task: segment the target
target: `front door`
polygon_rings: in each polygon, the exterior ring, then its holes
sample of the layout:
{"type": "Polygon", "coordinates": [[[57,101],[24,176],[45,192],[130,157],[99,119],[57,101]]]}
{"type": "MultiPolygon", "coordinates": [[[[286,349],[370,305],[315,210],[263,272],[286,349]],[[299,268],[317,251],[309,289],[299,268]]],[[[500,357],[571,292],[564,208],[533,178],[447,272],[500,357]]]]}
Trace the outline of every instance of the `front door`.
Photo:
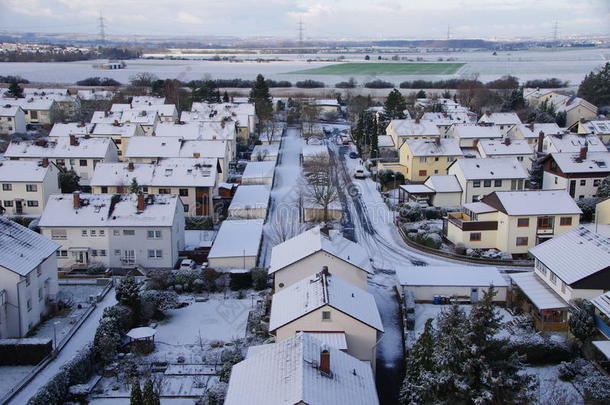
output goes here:
{"type": "Polygon", "coordinates": [[[124,250],[122,259],[123,265],[127,265],[130,266],[135,264],[135,250],[124,250]]]}
{"type": "Polygon", "coordinates": [[[573,198],[575,197],[576,181],[577,180],[572,180],[570,181],[569,192],[570,196],[573,198]]]}
{"type": "Polygon", "coordinates": [[[196,216],[205,216],[209,215],[209,198],[205,188],[196,188],[196,216]]]}
{"type": "Polygon", "coordinates": [[[21,200],[16,200],[15,203],[15,211],[16,215],[20,215],[23,214],[23,204],[21,200]]]}

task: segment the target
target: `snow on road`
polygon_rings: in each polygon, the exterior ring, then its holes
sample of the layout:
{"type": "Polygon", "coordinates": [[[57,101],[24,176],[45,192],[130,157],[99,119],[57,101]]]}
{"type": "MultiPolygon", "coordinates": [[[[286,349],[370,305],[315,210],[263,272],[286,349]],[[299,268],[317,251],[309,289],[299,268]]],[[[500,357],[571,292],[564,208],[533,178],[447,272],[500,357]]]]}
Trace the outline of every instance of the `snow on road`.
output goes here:
{"type": "Polygon", "coordinates": [[[96,308],[60,352],[55,359],[46,365],[43,370],[39,372],[33,380],[7,403],[11,405],[21,405],[26,404],[31,397],[59,371],[60,367],[66,363],[74,357],[75,353],[87,344],[93,341],[94,335],[105,308],[116,304],[114,289],[111,289],[102,301],[98,303],[96,308]]]}

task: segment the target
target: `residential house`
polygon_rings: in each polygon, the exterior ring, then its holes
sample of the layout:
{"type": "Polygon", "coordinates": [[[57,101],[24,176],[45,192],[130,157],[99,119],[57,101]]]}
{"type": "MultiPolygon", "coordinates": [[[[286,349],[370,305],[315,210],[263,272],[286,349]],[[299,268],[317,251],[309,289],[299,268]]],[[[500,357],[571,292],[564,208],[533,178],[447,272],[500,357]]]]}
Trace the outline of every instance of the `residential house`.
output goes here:
{"type": "Polygon", "coordinates": [[[535,151],[539,151],[539,139],[544,139],[545,135],[549,135],[560,134],[564,132],[556,123],[531,123],[527,124],[521,124],[513,126],[507,133],[507,137],[516,140],[525,140],[535,151]]]}
{"type": "Polygon", "coordinates": [[[39,223],[42,235],[61,244],[58,255],[58,267],[64,269],[83,269],[99,265],[109,268],[158,268],[173,269],[179,259],[179,253],[184,247],[184,211],[179,198],[175,195],[97,194],[82,194],[76,192],[72,194],[57,194],[50,197],[39,223]]]}
{"type": "Polygon", "coordinates": [[[145,102],[134,104],[132,100],[132,104],[112,104],[110,111],[113,112],[119,112],[124,113],[131,110],[136,111],[143,111],[147,113],[153,111],[155,111],[159,117],[160,122],[176,122],[179,118],[178,110],[174,104],[158,104],[151,102],[145,103],[145,102]]]}
{"type": "Polygon", "coordinates": [[[154,96],[133,96],[131,99],[131,105],[134,107],[142,107],[156,105],[165,105],[166,101],[166,97],[154,96]]]}
{"type": "Polygon", "coordinates": [[[233,122],[237,130],[236,137],[243,140],[247,140],[251,134],[255,131],[258,120],[255,111],[254,103],[193,103],[191,112],[182,111],[181,121],[188,122],[197,122],[212,121],[229,123],[233,122]]]}
{"type": "Polygon", "coordinates": [[[582,147],[579,153],[552,153],[543,158],[541,162],[544,171],[543,176],[543,189],[559,189],[566,190],[573,198],[580,199],[594,197],[597,193],[597,189],[604,178],[610,175],[610,152],[599,152],[589,153],[586,147],[582,147]]]}
{"type": "Polygon", "coordinates": [[[47,161],[9,161],[0,161],[0,181],[1,187],[0,192],[1,212],[7,215],[24,215],[37,216],[42,213],[48,198],[51,194],[60,192],[58,181],[58,169],[47,161]]]}
{"type": "Polygon", "coordinates": [[[402,172],[407,180],[415,183],[425,181],[430,175],[445,175],[450,164],[462,156],[462,152],[457,141],[449,138],[443,138],[439,137],[433,138],[407,139],[399,148],[399,157],[400,165],[405,168],[402,172]]]}
{"type": "Polygon", "coordinates": [[[264,405],[277,404],[328,405],[345,404],[356,405],[379,405],[373,373],[370,366],[351,356],[335,346],[333,341],[344,336],[340,334],[326,333],[322,334],[298,333],[294,336],[278,343],[250,347],[245,359],[233,366],[224,405],[264,405]]]}
{"type": "Polygon", "coordinates": [[[441,136],[439,129],[434,122],[425,120],[415,119],[405,119],[401,120],[392,120],[386,129],[386,134],[392,137],[393,143],[398,149],[406,139],[431,138],[435,138],[441,136]]]}
{"type": "Polygon", "coordinates": [[[228,216],[246,219],[266,219],[269,204],[270,194],[270,188],[266,185],[240,185],[234,195],[228,210],[228,216]]]}
{"type": "Polygon", "coordinates": [[[461,200],[461,204],[478,201],[481,198],[495,191],[508,191],[523,190],[528,175],[523,166],[515,157],[505,158],[483,159],[479,158],[459,159],[451,164],[447,170],[447,175],[455,175],[458,182],[462,190],[461,200]]]}
{"type": "Polygon", "coordinates": [[[531,249],[530,253],[535,261],[534,272],[510,274],[513,281],[526,298],[521,300],[515,296],[514,305],[520,306],[533,317],[537,330],[567,331],[570,304],[575,298],[592,299],[610,290],[610,238],[591,231],[581,225],[531,249]]]}
{"type": "Polygon", "coordinates": [[[31,230],[0,216],[0,339],[25,337],[50,311],[57,294],[57,265],[56,252],[59,247],[57,243],[31,230]]]}
{"type": "Polygon", "coordinates": [[[3,99],[1,102],[4,107],[13,106],[20,106],[24,112],[26,124],[43,125],[52,125],[57,115],[57,105],[53,99],[45,98],[31,98],[3,99]]]}
{"type": "Polygon", "coordinates": [[[521,125],[522,123],[520,119],[516,113],[512,112],[487,112],[478,120],[479,124],[490,124],[499,129],[503,136],[507,136],[508,132],[517,125],[521,125]]]}
{"type": "Polygon", "coordinates": [[[89,134],[92,137],[110,137],[118,147],[119,160],[126,160],[125,155],[131,140],[137,137],[147,135],[141,125],[136,123],[99,123],[94,125],[89,134]]]}
{"type": "Polygon", "coordinates": [[[231,159],[235,159],[236,155],[236,141],[237,129],[234,124],[221,121],[203,121],[205,122],[179,123],[175,123],[163,122],[158,125],[154,133],[155,136],[164,137],[174,137],[181,138],[185,140],[222,140],[227,142],[228,153],[231,159]]]}
{"type": "Polygon", "coordinates": [[[399,188],[399,204],[406,202],[424,203],[438,208],[459,207],[461,204],[462,189],[455,175],[434,175],[427,178],[423,184],[415,184],[401,185],[399,188]]]}
{"type": "Polygon", "coordinates": [[[486,125],[486,126],[471,124],[454,124],[446,131],[446,136],[457,139],[461,148],[471,148],[476,149],[478,142],[485,140],[500,140],[503,138],[503,134],[499,129],[499,127],[486,125]]]}
{"type": "Polygon", "coordinates": [[[482,159],[483,158],[506,158],[515,157],[522,165],[525,170],[529,172],[532,167],[533,160],[535,156],[532,148],[526,140],[513,140],[507,137],[503,141],[497,140],[483,140],[477,143],[477,148],[482,159]]]}
{"type": "Polygon", "coordinates": [[[610,146],[610,120],[594,120],[590,121],[579,121],[577,133],[581,134],[582,133],[588,133],[596,135],[600,138],[605,145],[610,146]]]}
{"type": "Polygon", "coordinates": [[[5,158],[12,160],[31,160],[38,161],[46,159],[61,170],[74,171],[80,178],[80,186],[88,186],[97,164],[101,162],[118,162],[118,149],[110,138],[93,138],[86,136],[81,139],[72,134],[69,138],[62,137],[54,141],[39,140],[33,141],[11,141],[5,153],[5,158]]]}
{"type": "Polygon", "coordinates": [[[145,194],[152,194],[156,195],[171,194],[178,195],[182,201],[182,206],[187,216],[214,216],[213,203],[213,195],[217,183],[218,163],[217,159],[187,158],[168,158],[155,163],[134,163],[130,162],[112,163],[98,163],[90,183],[93,193],[100,194],[118,194],[129,193],[134,180],[145,194]]]}
{"type": "MultiPolygon", "coordinates": [[[[594,320],[599,331],[608,339],[610,339],[610,290],[596,297],[589,299],[590,303],[594,306],[594,320]]],[[[610,348],[603,349],[604,345],[607,347],[610,341],[606,340],[607,341],[593,341],[592,343],[605,354],[607,359],[610,359],[610,348]]]]}
{"type": "Polygon", "coordinates": [[[319,227],[315,227],[273,247],[271,255],[270,267],[268,273],[274,277],[275,291],[279,291],[316,274],[325,269],[331,274],[355,286],[367,290],[367,277],[373,274],[369,256],[360,246],[344,237],[337,230],[330,230],[327,234],[321,231],[319,227]]]}
{"type": "Polygon", "coordinates": [[[155,110],[145,110],[129,109],[131,110],[117,111],[95,111],[90,122],[93,124],[112,124],[119,126],[122,124],[139,124],[141,127],[145,135],[149,136],[155,133],[157,126],[160,122],[159,116],[155,110]]]}
{"type": "Polygon", "coordinates": [[[76,95],[71,95],[67,89],[44,89],[24,88],[24,92],[25,98],[30,98],[44,100],[52,100],[55,102],[57,119],[75,119],[81,114],[81,99],[76,95]]]}
{"type": "Polygon", "coordinates": [[[322,118],[330,117],[335,116],[341,112],[341,107],[337,99],[317,99],[313,101],[313,105],[319,113],[322,118]]]}
{"type": "Polygon", "coordinates": [[[425,268],[418,266],[400,267],[396,269],[397,289],[402,298],[411,293],[416,302],[432,302],[439,298],[457,300],[462,302],[475,303],[482,299],[492,285],[497,293],[491,300],[496,303],[504,303],[506,298],[508,282],[495,267],[473,267],[450,265],[444,266],[425,266],[425,268]]]}
{"type": "Polygon", "coordinates": [[[608,150],[607,146],[596,135],[590,134],[579,134],[567,133],[565,134],[556,134],[546,135],[543,142],[542,151],[544,153],[579,153],[582,147],[586,146],[589,153],[590,152],[607,152],[608,150]]]}
{"type": "Polygon", "coordinates": [[[257,266],[259,253],[262,240],[263,226],[263,219],[250,219],[248,220],[240,219],[238,220],[226,220],[222,222],[211,249],[208,255],[208,263],[210,268],[217,269],[250,269],[257,266]]]}
{"type": "Polygon", "coordinates": [[[571,95],[567,95],[561,94],[555,91],[546,91],[539,95],[537,103],[546,103],[553,106],[556,113],[566,113],[566,127],[570,128],[576,125],[582,120],[587,121],[595,119],[597,116],[598,111],[597,107],[582,98],[571,95]]]}
{"type": "Polygon", "coordinates": [[[373,369],[375,369],[376,357],[376,346],[379,333],[384,331],[375,300],[372,294],[344,280],[325,271],[321,271],[273,294],[269,328],[270,333],[276,336],[276,341],[280,342],[293,337],[300,332],[322,333],[327,332],[344,333],[347,344],[347,353],[360,360],[370,362],[373,369]]]}
{"type": "Polygon", "coordinates": [[[532,190],[530,191],[514,191],[494,192],[482,198],[479,202],[464,204],[461,212],[448,214],[444,224],[445,237],[455,244],[461,244],[467,248],[496,249],[514,255],[526,255],[529,249],[569,230],[577,226],[582,212],[571,197],[564,191],[542,190],[532,190]]]}
{"type": "Polygon", "coordinates": [[[267,145],[256,145],[253,149],[249,159],[252,161],[276,161],[279,153],[279,144],[271,144],[267,145]]]}
{"type": "Polygon", "coordinates": [[[14,106],[10,105],[0,106],[0,135],[10,135],[18,133],[26,133],[26,124],[24,111],[22,110],[20,106],[14,106]]]}

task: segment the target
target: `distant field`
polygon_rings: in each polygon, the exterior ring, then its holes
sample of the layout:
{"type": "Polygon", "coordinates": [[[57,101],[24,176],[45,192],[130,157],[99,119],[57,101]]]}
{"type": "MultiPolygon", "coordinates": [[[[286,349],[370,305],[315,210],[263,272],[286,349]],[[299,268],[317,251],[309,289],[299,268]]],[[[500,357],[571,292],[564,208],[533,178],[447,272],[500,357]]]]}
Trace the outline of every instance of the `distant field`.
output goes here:
{"type": "Polygon", "coordinates": [[[346,63],[336,64],[293,72],[290,74],[315,75],[427,75],[447,75],[456,73],[466,63],[402,63],[400,62],[390,63],[366,62],[364,63],[346,63]]]}

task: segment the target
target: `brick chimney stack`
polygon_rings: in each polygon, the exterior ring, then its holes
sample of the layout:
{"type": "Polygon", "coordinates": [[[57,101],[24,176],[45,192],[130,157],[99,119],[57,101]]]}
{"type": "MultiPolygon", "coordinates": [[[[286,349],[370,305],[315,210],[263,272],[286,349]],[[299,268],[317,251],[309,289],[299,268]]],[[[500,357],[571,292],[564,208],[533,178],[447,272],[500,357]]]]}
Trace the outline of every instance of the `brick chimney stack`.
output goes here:
{"type": "Polygon", "coordinates": [[[507,137],[507,138],[504,139],[504,144],[508,146],[509,145],[511,144],[511,139],[507,137]]]}
{"type": "Polygon", "coordinates": [[[538,142],[537,149],[538,153],[542,153],[543,149],[544,136],[545,136],[544,132],[542,131],[540,131],[538,135],[538,142]]]}
{"type": "Polygon", "coordinates": [[[73,208],[76,209],[80,208],[80,193],[79,191],[75,191],[72,195],[73,195],[73,208]]]}
{"type": "Polygon", "coordinates": [[[138,194],[137,199],[137,211],[139,212],[143,212],[145,209],[145,198],[143,194],[138,194]]]}
{"type": "Polygon", "coordinates": [[[71,146],[76,146],[78,143],[75,135],[71,134],[70,136],[69,134],[69,142],[71,146]]]}
{"type": "Polygon", "coordinates": [[[134,163],[132,162],[128,162],[128,171],[132,172],[134,169],[134,163]]]}
{"type": "Polygon", "coordinates": [[[329,375],[331,374],[330,365],[330,351],[327,349],[323,347],[320,353],[320,357],[319,368],[320,372],[324,374],[329,375]]]}
{"type": "Polygon", "coordinates": [[[49,159],[47,158],[43,158],[42,161],[42,167],[48,167],[49,163],[49,159]]]}
{"type": "Polygon", "coordinates": [[[437,137],[435,137],[434,140],[435,145],[440,146],[441,142],[441,137],[439,136],[437,137]]]}
{"type": "Polygon", "coordinates": [[[588,145],[585,139],[585,145],[582,147],[581,148],[579,154],[579,160],[583,161],[586,160],[587,156],[588,149],[588,145]]]}

